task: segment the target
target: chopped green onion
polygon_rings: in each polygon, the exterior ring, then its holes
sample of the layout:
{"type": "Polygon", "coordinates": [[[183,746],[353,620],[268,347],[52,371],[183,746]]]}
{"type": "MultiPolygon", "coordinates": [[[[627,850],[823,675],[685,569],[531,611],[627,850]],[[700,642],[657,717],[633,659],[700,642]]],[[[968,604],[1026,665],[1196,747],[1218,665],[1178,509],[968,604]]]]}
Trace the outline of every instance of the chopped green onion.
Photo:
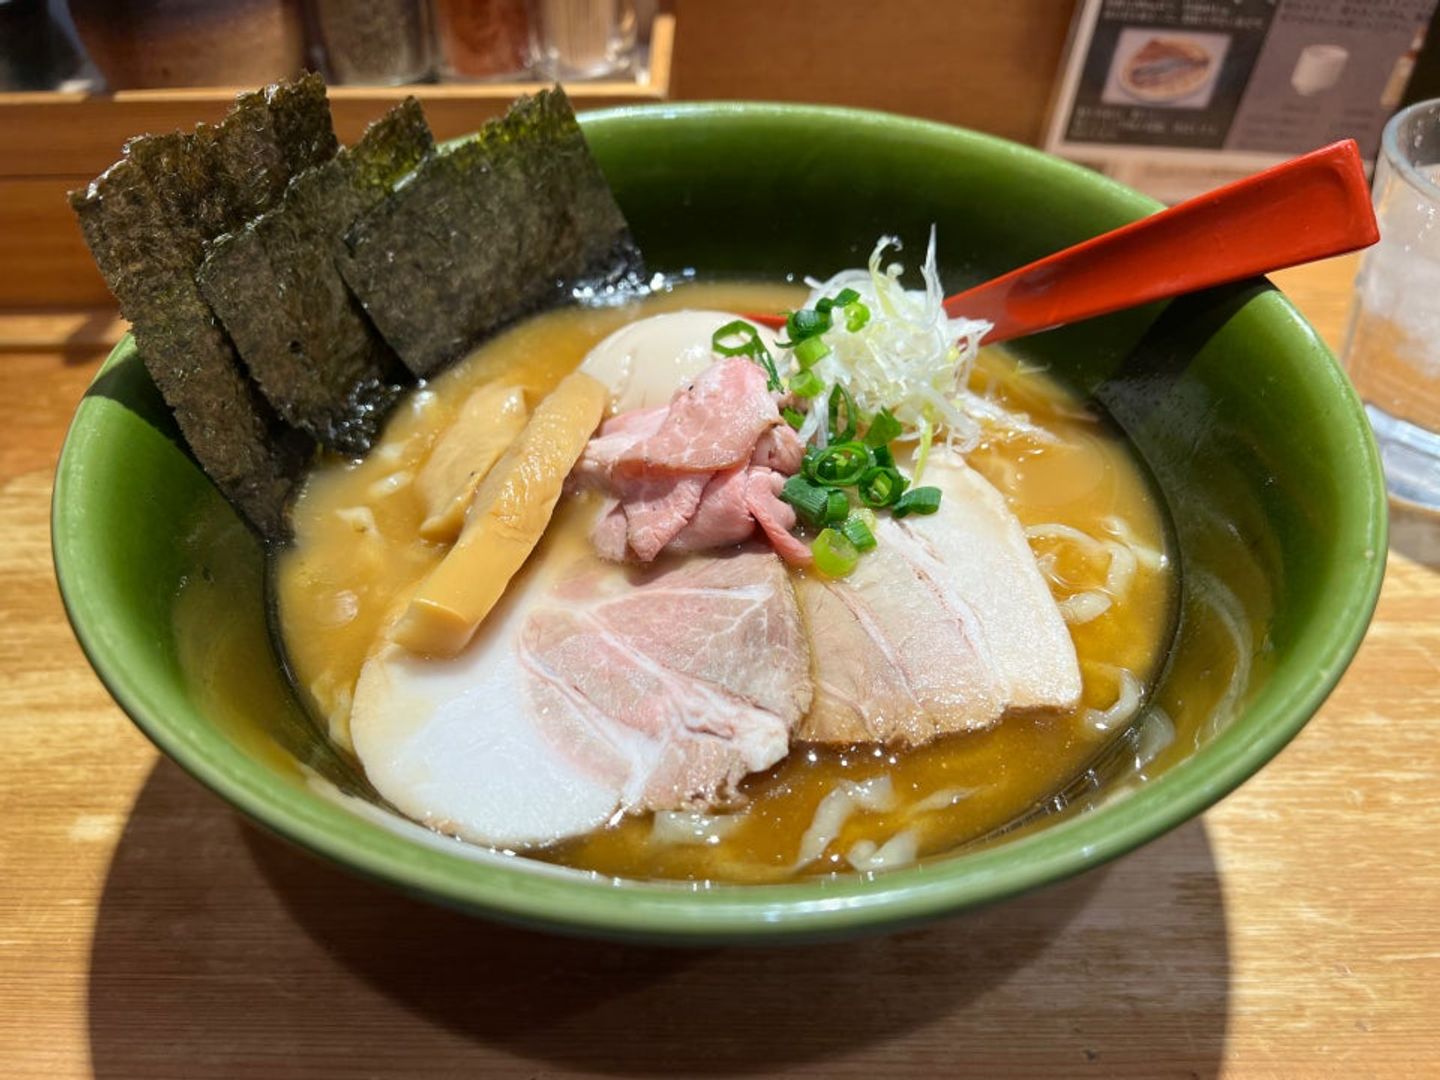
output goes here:
{"type": "Polygon", "coordinates": [[[794,355],[801,369],[807,371],[818,361],[831,353],[831,347],[819,337],[812,337],[801,341],[794,347],[794,355]]]}
{"type": "Polygon", "coordinates": [[[751,324],[739,318],[726,324],[712,333],[712,349],[723,356],[749,356],[753,348],[754,341],[758,340],[758,330],[751,324]],[[734,345],[727,344],[725,339],[738,337],[741,343],[734,345]]]}
{"type": "Polygon", "coordinates": [[[825,521],[826,525],[839,523],[844,521],[850,516],[850,506],[849,499],[843,491],[838,489],[831,489],[828,496],[825,514],[825,521]]]}
{"type": "Polygon", "coordinates": [[[858,484],[858,494],[865,505],[875,508],[890,506],[900,498],[909,482],[894,467],[884,466],[873,466],[864,473],[858,484]]]}
{"type": "Polygon", "coordinates": [[[807,525],[818,528],[825,525],[828,513],[831,489],[815,484],[803,475],[795,475],[788,479],[781,490],[780,498],[794,507],[800,520],[807,525]]]}
{"type": "Polygon", "coordinates": [[[854,544],[841,532],[832,528],[824,528],[812,544],[811,549],[816,569],[830,577],[844,577],[854,570],[859,558],[859,553],[854,544]]]}
{"type": "Polygon", "coordinates": [[[849,516],[841,526],[841,531],[859,552],[871,550],[878,545],[869,524],[857,513],[849,516]]]}
{"type": "Polygon", "coordinates": [[[847,329],[852,332],[864,326],[869,318],[869,310],[862,304],[858,303],[861,295],[853,289],[845,288],[834,296],[817,301],[814,308],[791,311],[786,318],[787,341],[782,343],[787,348],[796,349],[807,340],[816,338],[832,329],[833,323],[832,311],[837,308],[846,310],[847,329]]]}
{"type": "Polygon", "coordinates": [[[891,507],[894,518],[902,518],[911,513],[926,515],[935,513],[939,507],[942,493],[938,487],[918,487],[907,492],[891,507]]]}
{"type": "Polygon", "coordinates": [[[783,387],[773,357],[765,347],[756,327],[742,319],[737,319],[716,330],[712,336],[712,348],[722,356],[744,356],[761,366],[767,376],[767,389],[779,392],[783,387]],[[740,338],[740,344],[726,344],[726,339],[740,338]]]}
{"type": "Polygon", "coordinates": [[[818,483],[841,487],[855,485],[871,464],[870,451],[862,444],[857,442],[833,443],[805,463],[805,473],[818,483]]]}
{"type": "Polygon", "coordinates": [[[888,446],[878,446],[873,448],[871,452],[873,460],[876,465],[893,468],[895,464],[893,455],[888,446]]]}
{"type": "Polygon", "coordinates": [[[864,441],[868,447],[885,447],[902,433],[902,425],[887,409],[882,408],[872,419],[867,430],[864,441]]]}
{"type": "Polygon", "coordinates": [[[806,398],[812,398],[820,394],[823,390],[823,383],[813,371],[804,370],[791,377],[789,387],[792,393],[799,397],[806,398]]]}
{"type": "Polygon", "coordinates": [[[822,334],[831,328],[832,322],[828,309],[822,310],[817,307],[816,309],[803,309],[792,311],[787,317],[786,326],[789,348],[805,340],[822,334]]]}
{"type": "Polygon", "coordinates": [[[788,406],[781,409],[781,414],[788,425],[797,430],[803,425],[805,418],[805,414],[797,410],[788,406]]]}
{"type": "Polygon", "coordinates": [[[848,442],[855,437],[858,422],[857,409],[853,398],[843,384],[836,383],[828,397],[828,429],[830,442],[848,442]],[[842,430],[838,428],[839,410],[843,405],[846,425],[842,430]]]}

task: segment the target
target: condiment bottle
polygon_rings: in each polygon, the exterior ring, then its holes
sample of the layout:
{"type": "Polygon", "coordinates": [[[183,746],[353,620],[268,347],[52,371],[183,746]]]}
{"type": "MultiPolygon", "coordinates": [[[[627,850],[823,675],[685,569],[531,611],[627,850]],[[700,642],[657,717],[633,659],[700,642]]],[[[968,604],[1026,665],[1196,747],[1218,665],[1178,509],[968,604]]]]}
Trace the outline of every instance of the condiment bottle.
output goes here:
{"type": "Polygon", "coordinates": [[[637,16],[633,0],[534,0],[534,45],[536,68],[548,79],[595,79],[628,70],[633,62],[637,35],[637,16]]]}
{"type": "Polygon", "coordinates": [[[429,40],[421,0],[311,0],[312,17],[325,52],[327,74],[331,82],[345,84],[404,84],[425,78],[430,72],[429,40]]]}
{"type": "Polygon", "coordinates": [[[527,0],[431,0],[431,11],[442,74],[447,78],[461,80],[500,80],[526,78],[531,62],[531,19],[527,0]]]}

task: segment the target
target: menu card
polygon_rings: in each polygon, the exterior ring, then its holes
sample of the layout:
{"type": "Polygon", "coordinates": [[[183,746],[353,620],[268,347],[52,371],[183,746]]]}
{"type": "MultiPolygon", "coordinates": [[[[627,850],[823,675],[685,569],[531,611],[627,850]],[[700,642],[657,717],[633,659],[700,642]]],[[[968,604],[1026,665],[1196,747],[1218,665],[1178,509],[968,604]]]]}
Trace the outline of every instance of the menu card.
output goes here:
{"type": "Polygon", "coordinates": [[[1384,124],[1400,102],[1438,0],[1084,0],[1076,13],[1046,137],[1045,149],[1090,165],[1162,199],[1172,202],[1341,138],[1355,138],[1368,162],[1373,162],[1384,124]]]}

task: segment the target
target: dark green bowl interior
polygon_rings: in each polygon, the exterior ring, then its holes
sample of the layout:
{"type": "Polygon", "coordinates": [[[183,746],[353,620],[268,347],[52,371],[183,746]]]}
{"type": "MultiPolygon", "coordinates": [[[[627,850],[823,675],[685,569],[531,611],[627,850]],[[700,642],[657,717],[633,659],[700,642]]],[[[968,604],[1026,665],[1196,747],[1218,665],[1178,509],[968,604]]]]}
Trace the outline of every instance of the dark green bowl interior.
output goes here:
{"type": "MultiPolygon", "coordinates": [[[[1174,523],[1184,585],[1181,638],[1217,615],[1198,586],[1219,586],[1264,620],[1255,639],[1255,666],[1235,709],[1205,731],[1175,766],[1130,794],[981,849],[874,877],[696,891],[670,883],[601,881],[515,859],[476,859],[396,833],[315,793],[299,763],[347,788],[352,779],[294,702],[266,637],[263,553],[182,450],[129,340],[118,346],[79,408],[59,465],[54,501],[54,557],[66,605],[87,655],[119,703],[166,753],[220,794],[271,829],[356,870],[449,905],[520,922],[610,936],[692,942],[826,936],[899,925],[1001,898],[1116,856],[1193,816],[1265,764],[1319,706],[1359,644],[1378,593],[1385,552],[1385,501],[1377,456],[1357,400],[1327,349],[1278,291],[1257,280],[1063,329],[1018,343],[1015,349],[1103,401],[1134,442],[1163,492],[1174,523]],[[246,700],[228,695],[237,669],[246,672],[246,700]],[[177,593],[191,606],[177,634],[177,593]]],[[[1155,210],[1156,204],[1093,173],[1013,144],[944,126],[855,111],[760,105],[689,105],[616,110],[585,117],[585,129],[654,270],[718,275],[824,274],[862,263],[879,234],[898,234],[917,258],[931,223],[938,227],[943,280],[951,291],[1155,210]]]]}

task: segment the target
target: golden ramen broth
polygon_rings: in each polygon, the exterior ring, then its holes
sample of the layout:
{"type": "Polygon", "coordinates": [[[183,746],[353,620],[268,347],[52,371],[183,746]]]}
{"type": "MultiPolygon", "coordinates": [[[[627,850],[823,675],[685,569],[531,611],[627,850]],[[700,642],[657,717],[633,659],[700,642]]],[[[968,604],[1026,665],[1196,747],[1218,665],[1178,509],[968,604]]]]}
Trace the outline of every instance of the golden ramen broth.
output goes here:
{"type": "MultiPolygon", "coordinates": [[[[1084,680],[1083,703],[1069,715],[1011,715],[989,731],[948,736],[913,751],[863,745],[841,750],[796,744],[782,763],[744,782],[736,824],[713,843],[679,844],[654,838],[652,817],[639,815],[535,854],[542,858],[608,875],[768,882],[803,873],[850,869],[842,854],[864,839],[880,845],[904,829],[913,831],[921,858],[980,837],[1017,818],[1065,786],[1114,735],[1096,730],[1094,713],[1115,704],[1124,671],[1149,686],[1170,645],[1175,599],[1173,565],[1143,556],[1165,552],[1165,528],[1157,500],[1121,437],[1072,394],[997,348],[980,355],[973,384],[1058,437],[1047,445],[1020,438],[980,446],[967,460],[998,488],[1024,526],[1064,526],[1142,553],[1128,585],[1102,614],[1071,626],[1084,680]],[[884,776],[891,778],[896,810],[853,813],[820,859],[796,871],[797,851],[822,799],[841,782],[884,776]]],[[[349,749],[348,706],[360,668],[385,618],[444,554],[445,547],[418,539],[422,505],[408,482],[470,391],[494,379],[523,384],[534,402],[579,363],[590,348],[624,322],[672,309],[777,310],[801,304],[806,292],[794,286],[691,284],[624,309],[566,309],[518,324],[406,399],[371,452],[359,462],[332,460],[313,470],[293,508],[295,541],[277,560],[273,576],[280,633],[299,689],[340,746],[349,749]]],[[[1096,544],[1077,544],[1042,528],[1031,542],[1058,600],[1104,587],[1109,559],[1096,544]]],[[[590,515],[560,512],[534,559],[561,545],[584,543],[590,515]]]]}

